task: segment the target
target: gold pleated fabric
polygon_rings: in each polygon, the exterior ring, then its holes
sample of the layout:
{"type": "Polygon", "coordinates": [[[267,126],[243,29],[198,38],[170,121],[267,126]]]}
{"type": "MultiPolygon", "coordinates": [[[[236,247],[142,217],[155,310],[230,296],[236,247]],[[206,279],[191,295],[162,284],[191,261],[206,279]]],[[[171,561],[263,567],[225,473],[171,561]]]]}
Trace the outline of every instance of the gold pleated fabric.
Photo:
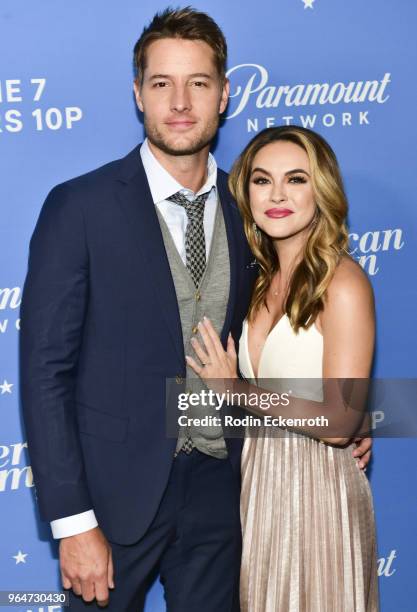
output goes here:
{"type": "Polygon", "coordinates": [[[241,514],[243,534],[243,549],[241,573],[241,611],[246,612],[378,612],[377,558],[374,517],[371,492],[365,473],[359,469],[352,455],[353,445],[343,448],[332,447],[298,434],[287,434],[281,438],[270,438],[260,429],[257,438],[246,438],[242,458],[242,473],[241,514]]]}
{"type": "MultiPolygon", "coordinates": [[[[379,612],[375,524],[372,496],[367,476],[357,465],[359,460],[352,456],[353,444],[343,448],[324,444],[301,434],[278,431],[274,437],[262,427],[251,430],[251,437],[246,436],[242,457],[241,517],[243,534],[243,545],[240,590],[242,612],[379,612]]],[[[284,321],[268,340],[261,359],[261,375],[292,376],[320,376],[322,338],[313,328],[298,336],[292,333],[290,326],[284,321]]],[[[242,373],[249,378],[254,376],[249,357],[246,326],[243,331],[239,349],[239,360],[242,373]]]]}

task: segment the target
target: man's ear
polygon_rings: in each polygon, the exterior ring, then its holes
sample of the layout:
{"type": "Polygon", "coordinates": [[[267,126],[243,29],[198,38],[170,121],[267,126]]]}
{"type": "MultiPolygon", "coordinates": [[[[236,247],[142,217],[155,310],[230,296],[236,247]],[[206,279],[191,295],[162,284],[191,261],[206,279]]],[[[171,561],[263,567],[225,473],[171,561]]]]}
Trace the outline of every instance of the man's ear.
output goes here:
{"type": "Polygon", "coordinates": [[[143,108],[143,104],[141,94],[141,88],[139,84],[138,78],[137,77],[134,81],[133,85],[136,102],[138,107],[141,112],[144,112],[143,108]]]}
{"type": "Polygon", "coordinates": [[[221,97],[219,113],[222,114],[225,110],[227,106],[230,92],[230,84],[229,79],[225,77],[224,79],[221,97]]]}

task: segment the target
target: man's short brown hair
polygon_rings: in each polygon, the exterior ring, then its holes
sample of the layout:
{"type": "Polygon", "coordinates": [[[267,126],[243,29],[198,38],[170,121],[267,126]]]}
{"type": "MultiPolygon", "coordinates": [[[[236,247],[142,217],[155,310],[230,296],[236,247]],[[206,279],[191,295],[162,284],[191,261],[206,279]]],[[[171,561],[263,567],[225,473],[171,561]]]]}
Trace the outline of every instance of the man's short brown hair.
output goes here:
{"type": "Polygon", "coordinates": [[[219,76],[223,81],[226,71],[227,49],[226,40],[221,30],[214,20],[207,14],[196,10],[188,6],[181,9],[168,8],[161,12],[156,13],[149,25],[144,29],[134,48],[134,62],[137,82],[142,81],[146,63],[146,49],[152,42],[167,38],[175,38],[189,40],[202,40],[210,46],[214,53],[214,60],[219,76]]]}

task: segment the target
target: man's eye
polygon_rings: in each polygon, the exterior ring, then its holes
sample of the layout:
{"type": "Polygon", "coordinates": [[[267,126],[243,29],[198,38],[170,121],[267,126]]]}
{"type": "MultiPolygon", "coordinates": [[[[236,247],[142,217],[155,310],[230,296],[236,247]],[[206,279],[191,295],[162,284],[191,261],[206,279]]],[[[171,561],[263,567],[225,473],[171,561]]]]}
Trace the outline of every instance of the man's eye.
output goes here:
{"type": "Polygon", "coordinates": [[[165,82],[155,82],[153,86],[153,87],[158,88],[162,88],[166,86],[168,84],[165,82]]]}
{"type": "Polygon", "coordinates": [[[204,82],[198,81],[194,81],[193,84],[194,85],[198,87],[206,87],[206,83],[204,82]]]}

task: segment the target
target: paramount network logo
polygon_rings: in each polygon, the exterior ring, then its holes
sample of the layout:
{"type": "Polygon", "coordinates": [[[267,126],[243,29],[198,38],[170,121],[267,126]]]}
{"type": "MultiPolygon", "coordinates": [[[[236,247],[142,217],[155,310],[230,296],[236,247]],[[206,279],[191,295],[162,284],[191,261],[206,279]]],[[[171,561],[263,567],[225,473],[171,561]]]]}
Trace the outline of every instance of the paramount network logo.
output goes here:
{"type": "Polygon", "coordinates": [[[18,442],[18,443],[7,445],[0,445],[0,493],[10,491],[18,490],[22,485],[28,488],[34,486],[33,481],[33,476],[31,466],[26,464],[27,458],[25,450],[28,447],[27,442],[18,442]]]}
{"type": "Polygon", "coordinates": [[[383,252],[398,251],[404,247],[403,232],[400,228],[390,229],[372,231],[368,231],[360,235],[354,232],[349,234],[351,248],[350,252],[351,256],[358,260],[359,264],[367,271],[370,276],[374,276],[379,272],[380,268],[378,264],[378,255],[383,252]]]}
{"type": "Polygon", "coordinates": [[[300,108],[330,105],[334,106],[341,105],[385,104],[389,98],[388,86],[391,81],[391,73],[385,73],[381,79],[361,81],[312,83],[303,83],[292,85],[271,83],[267,68],[259,64],[246,63],[237,65],[229,69],[227,75],[231,82],[230,106],[231,110],[226,119],[232,119],[237,117],[248,108],[251,112],[258,110],[282,109],[285,114],[280,116],[261,117],[264,124],[260,125],[258,116],[247,118],[247,132],[256,131],[260,129],[282,123],[288,125],[298,122],[305,127],[313,128],[319,122],[326,127],[331,127],[338,122],[342,127],[350,126],[354,123],[369,124],[369,110],[361,110],[356,113],[350,112],[342,112],[339,117],[333,111],[321,115],[317,113],[289,114],[300,108]]]}

